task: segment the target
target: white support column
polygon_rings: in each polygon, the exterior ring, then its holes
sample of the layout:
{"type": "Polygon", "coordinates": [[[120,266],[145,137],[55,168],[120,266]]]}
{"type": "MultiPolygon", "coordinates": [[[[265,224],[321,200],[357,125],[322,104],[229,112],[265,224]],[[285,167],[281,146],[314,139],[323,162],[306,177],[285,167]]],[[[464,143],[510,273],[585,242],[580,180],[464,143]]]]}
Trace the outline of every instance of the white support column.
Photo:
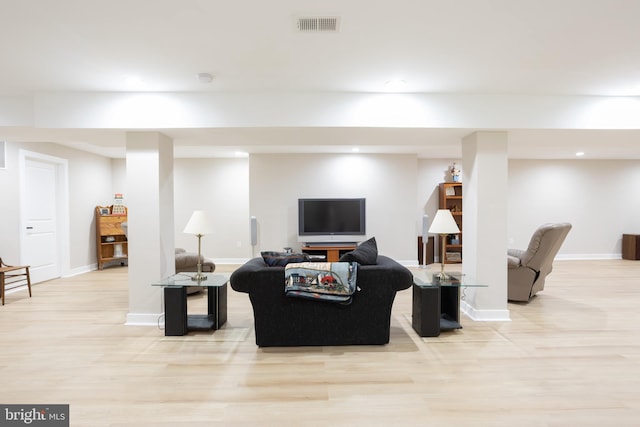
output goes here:
{"type": "Polygon", "coordinates": [[[463,271],[467,276],[475,278],[479,283],[488,285],[488,288],[466,288],[465,299],[461,304],[461,309],[470,317],[476,320],[509,320],[507,301],[507,209],[508,173],[507,132],[476,132],[462,139],[463,202],[463,271]]]}
{"type": "Polygon", "coordinates": [[[128,231],[129,265],[128,272],[129,294],[129,311],[126,324],[145,325],[156,325],[160,316],[163,312],[161,287],[151,287],[152,283],[175,272],[175,259],[173,167],[173,141],[165,135],[155,132],[129,132],[127,136],[127,148],[126,159],[127,179],[128,231]]]}

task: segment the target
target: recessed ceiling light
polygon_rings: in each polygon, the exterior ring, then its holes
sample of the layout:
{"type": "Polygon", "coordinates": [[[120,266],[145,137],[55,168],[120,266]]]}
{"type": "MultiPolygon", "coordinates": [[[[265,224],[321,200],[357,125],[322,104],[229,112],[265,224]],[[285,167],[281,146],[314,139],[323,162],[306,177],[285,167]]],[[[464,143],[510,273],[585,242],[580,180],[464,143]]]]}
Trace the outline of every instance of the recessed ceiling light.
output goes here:
{"type": "Polygon", "coordinates": [[[136,76],[126,76],[125,79],[126,83],[131,86],[139,86],[143,84],[144,84],[144,82],[140,77],[136,76]]]}
{"type": "Polygon", "coordinates": [[[206,83],[204,84],[211,83],[213,80],[213,75],[209,73],[198,73],[197,75],[197,79],[198,79],[200,83],[206,83]]]}
{"type": "Polygon", "coordinates": [[[385,89],[389,91],[400,91],[405,89],[406,87],[406,81],[402,79],[392,79],[385,82],[385,89]]]}
{"type": "Polygon", "coordinates": [[[579,151],[574,154],[578,157],[581,157],[585,155],[585,153],[581,151],[579,151]]]}

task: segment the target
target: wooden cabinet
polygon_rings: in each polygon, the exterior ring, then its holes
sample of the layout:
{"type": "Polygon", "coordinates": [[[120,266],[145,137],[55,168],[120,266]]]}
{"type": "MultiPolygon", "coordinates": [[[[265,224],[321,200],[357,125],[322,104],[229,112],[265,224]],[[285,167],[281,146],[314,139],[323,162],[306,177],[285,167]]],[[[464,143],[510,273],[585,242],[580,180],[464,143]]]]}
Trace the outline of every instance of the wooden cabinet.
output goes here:
{"type": "MultiPolygon", "coordinates": [[[[444,256],[444,264],[457,263],[462,263],[462,225],[463,221],[462,213],[462,183],[456,182],[447,182],[439,184],[439,209],[449,209],[451,212],[461,232],[461,233],[448,235],[446,238],[444,249],[445,254],[440,254],[441,262],[444,256]]],[[[441,236],[438,236],[438,248],[442,248],[441,236]]]]}
{"type": "Polygon", "coordinates": [[[112,214],[113,210],[113,206],[97,206],[95,210],[97,257],[98,268],[102,270],[105,264],[109,262],[118,262],[124,266],[128,256],[128,247],[127,238],[121,224],[127,221],[126,207],[124,215],[120,214],[116,215],[112,214]]]}
{"type": "Polygon", "coordinates": [[[630,234],[623,234],[622,245],[622,259],[631,260],[640,260],[640,235],[630,234]]]}

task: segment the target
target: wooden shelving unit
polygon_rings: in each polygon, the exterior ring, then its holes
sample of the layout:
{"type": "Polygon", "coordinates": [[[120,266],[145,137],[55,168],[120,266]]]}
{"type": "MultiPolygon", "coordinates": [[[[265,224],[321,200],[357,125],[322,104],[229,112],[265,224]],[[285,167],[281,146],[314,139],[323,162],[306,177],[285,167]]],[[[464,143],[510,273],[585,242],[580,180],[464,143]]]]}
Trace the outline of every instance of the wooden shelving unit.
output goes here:
{"type": "MultiPolygon", "coordinates": [[[[462,229],[463,218],[462,203],[463,199],[462,192],[462,183],[456,182],[447,182],[439,184],[439,209],[450,209],[461,233],[447,236],[445,243],[445,253],[439,255],[442,263],[444,257],[444,264],[458,263],[462,262],[462,229]]],[[[441,236],[438,236],[438,248],[442,248],[441,236]]]]}
{"type": "Polygon", "coordinates": [[[96,222],[96,233],[97,261],[99,270],[102,270],[105,264],[109,262],[118,262],[123,266],[128,258],[128,242],[121,224],[127,221],[127,212],[125,207],[125,215],[113,215],[113,206],[98,206],[95,208],[96,222]]]}

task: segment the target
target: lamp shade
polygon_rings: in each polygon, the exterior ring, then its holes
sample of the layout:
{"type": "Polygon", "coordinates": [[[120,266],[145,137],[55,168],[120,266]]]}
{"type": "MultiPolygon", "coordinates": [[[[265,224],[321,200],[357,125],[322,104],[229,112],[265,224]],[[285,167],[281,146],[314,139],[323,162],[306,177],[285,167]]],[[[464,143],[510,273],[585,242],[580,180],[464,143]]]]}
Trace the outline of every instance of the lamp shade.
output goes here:
{"type": "Polygon", "coordinates": [[[450,210],[446,209],[439,209],[436,214],[432,223],[429,229],[429,233],[442,234],[451,234],[460,233],[460,230],[457,225],[450,210]]]}
{"type": "Polygon", "coordinates": [[[213,227],[206,212],[202,210],[195,210],[192,215],[184,229],[183,232],[188,234],[201,235],[211,234],[213,231],[213,227]]]}

